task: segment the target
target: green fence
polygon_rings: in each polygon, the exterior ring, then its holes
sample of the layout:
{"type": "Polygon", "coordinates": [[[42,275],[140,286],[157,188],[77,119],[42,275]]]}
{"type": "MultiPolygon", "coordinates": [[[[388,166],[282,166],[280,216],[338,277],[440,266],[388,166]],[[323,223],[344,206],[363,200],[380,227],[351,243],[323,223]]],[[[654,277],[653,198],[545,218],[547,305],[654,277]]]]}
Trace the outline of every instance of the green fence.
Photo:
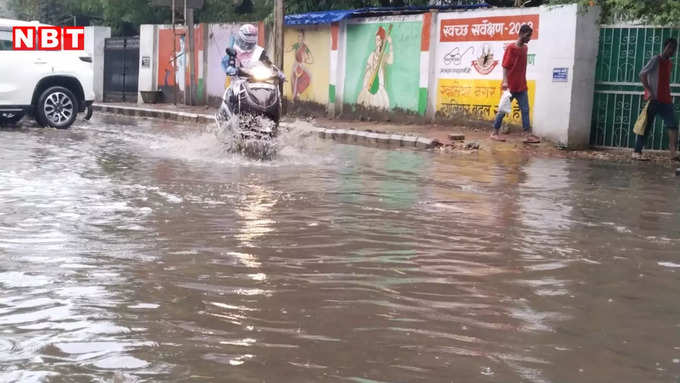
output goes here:
{"type": "MultiPolygon", "coordinates": [[[[644,105],[642,85],[639,80],[639,71],[653,56],[661,53],[663,43],[667,38],[674,37],[680,41],[680,29],[676,28],[603,26],[600,31],[599,51],[596,70],[596,79],[591,132],[591,145],[614,147],[632,147],[636,137],[632,130],[635,122],[644,105]]],[[[657,118],[646,144],[647,149],[664,149],[668,147],[668,139],[662,125],[661,119],[657,118]]],[[[676,113],[680,114],[680,75],[680,67],[677,58],[673,65],[671,81],[671,91],[674,98],[676,113]]]]}

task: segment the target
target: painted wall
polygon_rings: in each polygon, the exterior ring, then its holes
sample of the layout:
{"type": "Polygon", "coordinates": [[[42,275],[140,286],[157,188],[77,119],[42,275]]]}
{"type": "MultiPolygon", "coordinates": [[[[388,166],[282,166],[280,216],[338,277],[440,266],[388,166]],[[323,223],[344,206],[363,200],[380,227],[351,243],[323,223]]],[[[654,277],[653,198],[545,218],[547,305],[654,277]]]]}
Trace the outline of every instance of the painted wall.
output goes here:
{"type": "Polygon", "coordinates": [[[599,37],[598,8],[589,8],[588,12],[579,12],[578,5],[571,5],[540,8],[544,35],[551,37],[541,42],[537,58],[537,82],[534,130],[536,134],[573,148],[587,147],[589,143],[597,52],[597,46],[599,37]],[[566,81],[553,78],[556,70],[566,70],[566,81]]]}
{"type": "MultiPolygon", "coordinates": [[[[139,70],[138,87],[139,91],[148,91],[157,90],[156,68],[158,59],[156,42],[156,25],[140,25],[140,57],[139,70]]],[[[141,92],[138,96],[138,103],[142,103],[141,92]]]]}
{"type": "MultiPolygon", "coordinates": [[[[489,121],[489,129],[500,98],[501,63],[505,47],[516,39],[519,28],[524,22],[534,26],[534,38],[529,44],[528,80],[532,122],[535,134],[572,147],[581,147],[588,144],[594,84],[594,74],[599,29],[597,21],[598,9],[592,8],[580,13],[576,4],[552,7],[496,9],[354,19],[323,26],[288,26],[284,33],[285,54],[284,69],[288,81],[284,86],[284,97],[326,105],[331,116],[343,113],[343,109],[360,105],[389,112],[397,109],[434,118],[437,114],[456,118],[489,121]]],[[[173,72],[172,31],[170,26],[142,26],[140,58],[151,53],[151,70],[140,67],[140,90],[161,89],[171,96],[172,87],[180,78],[180,88],[185,89],[188,78],[188,66],[182,54],[182,36],[176,36],[178,49],[177,70],[173,72]]],[[[225,88],[225,78],[220,62],[239,25],[215,24],[197,27],[196,83],[205,87],[209,98],[220,98],[225,88]]],[[[521,118],[516,102],[506,122],[520,124],[521,118]]],[[[266,36],[261,32],[261,45],[266,36]]]]}
{"type": "Polygon", "coordinates": [[[186,52],[188,48],[187,43],[188,35],[186,29],[182,27],[175,28],[174,44],[173,48],[173,30],[171,26],[159,26],[157,33],[157,82],[158,90],[162,91],[166,101],[174,101],[175,84],[178,84],[178,102],[184,102],[184,93],[190,83],[191,65],[194,65],[194,82],[197,86],[198,104],[203,103],[203,98],[205,82],[203,66],[204,62],[203,58],[204,46],[203,40],[204,36],[203,32],[204,24],[199,24],[194,29],[194,45],[195,53],[193,63],[188,62],[186,52]]]}
{"type": "Polygon", "coordinates": [[[329,101],[329,84],[331,43],[330,28],[327,24],[322,26],[288,27],[284,29],[284,72],[288,81],[284,85],[284,95],[288,100],[313,102],[318,104],[327,105],[329,101]]]}
{"type": "MultiPolygon", "coordinates": [[[[594,73],[598,33],[597,8],[591,8],[588,12],[579,13],[577,5],[515,9],[498,9],[438,14],[437,43],[433,70],[437,80],[430,84],[437,87],[430,97],[430,118],[436,114],[446,117],[479,119],[491,121],[495,116],[501,93],[502,68],[501,63],[505,46],[516,40],[519,27],[525,23],[534,26],[533,40],[528,45],[529,56],[527,70],[532,126],[535,134],[572,147],[582,147],[587,145],[590,129],[589,122],[594,86],[594,73]]],[[[520,124],[522,119],[515,101],[512,113],[506,117],[505,122],[520,124]]]]}
{"type": "Polygon", "coordinates": [[[104,56],[105,40],[111,36],[111,31],[110,27],[95,26],[97,27],[90,26],[85,28],[85,51],[92,57],[93,73],[94,77],[93,81],[93,85],[95,96],[95,101],[99,102],[103,101],[104,75],[104,56]]]}
{"type": "Polygon", "coordinates": [[[422,44],[423,15],[414,16],[396,16],[350,20],[346,23],[344,40],[346,41],[344,82],[342,99],[345,104],[352,104],[382,110],[400,109],[412,112],[419,112],[423,108],[419,108],[421,61],[420,53],[422,44]]]}
{"type": "Polygon", "coordinates": [[[592,110],[594,106],[594,88],[596,71],[594,69],[597,64],[599,34],[600,30],[599,25],[600,11],[597,7],[585,13],[578,13],[575,40],[575,53],[572,90],[572,104],[568,137],[568,141],[572,147],[588,147],[590,142],[590,134],[592,119],[592,110]]]}
{"type": "MultiPolygon", "coordinates": [[[[533,115],[533,109],[537,75],[536,60],[537,45],[541,38],[540,18],[538,8],[529,14],[521,14],[505,12],[495,15],[488,11],[484,13],[472,12],[443,15],[439,21],[438,36],[439,42],[436,55],[437,69],[436,110],[443,117],[453,117],[492,120],[496,114],[498,102],[501,96],[500,87],[503,75],[503,70],[501,64],[506,46],[516,40],[521,25],[526,24],[534,27],[533,39],[528,48],[527,76],[529,92],[530,114],[533,115]]],[[[513,102],[513,112],[506,117],[506,121],[520,124],[521,118],[517,102],[513,102]]]]}
{"type": "Polygon", "coordinates": [[[240,24],[210,24],[208,28],[207,59],[207,90],[208,98],[221,98],[226,88],[226,75],[221,67],[221,60],[225,55],[225,51],[228,47],[232,46],[233,42],[237,35],[240,24]]]}
{"type": "MultiPolygon", "coordinates": [[[[175,84],[178,84],[178,102],[184,103],[184,92],[190,83],[190,75],[191,67],[186,58],[185,52],[187,48],[186,39],[186,30],[181,26],[177,26],[175,41],[177,53],[173,55],[172,25],[142,25],[140,31],[140,67],[139,90],[159,90],[163,92],[165,102],[173,102],[175,84]],[[176,68],[172,66],[176,62],[176,68]]],[[[222,97],[225,88],[226,76],[221,67],[221,60],[225,53],[225,49],[233,43],[233,38],[242,24],[198,24],[194,30],[194,39],[196,52],[194,62],[194,79],[197,89],[197,104],[204,104],[212,99],[213,103],[222,97]]],[[[260,31],[260,44],[264,44],[264,23],[256,23],[260,31]]],[[[138,102],[142,102],[140,96],[138,102]]]]}

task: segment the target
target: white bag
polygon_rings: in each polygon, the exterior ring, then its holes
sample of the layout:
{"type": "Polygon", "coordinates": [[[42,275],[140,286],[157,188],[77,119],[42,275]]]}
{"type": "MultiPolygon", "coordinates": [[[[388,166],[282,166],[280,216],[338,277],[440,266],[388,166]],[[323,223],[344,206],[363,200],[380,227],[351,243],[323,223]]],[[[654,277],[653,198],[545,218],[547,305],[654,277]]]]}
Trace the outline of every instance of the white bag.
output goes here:
{"type": "Polygon", "coordinates": [[[503,112],[503,113],[507,114],[511,113],[512,96],[511,91],[507,90],[505,91],[504,91],[501,97],[498,107],[499,112],[503,112]]]}

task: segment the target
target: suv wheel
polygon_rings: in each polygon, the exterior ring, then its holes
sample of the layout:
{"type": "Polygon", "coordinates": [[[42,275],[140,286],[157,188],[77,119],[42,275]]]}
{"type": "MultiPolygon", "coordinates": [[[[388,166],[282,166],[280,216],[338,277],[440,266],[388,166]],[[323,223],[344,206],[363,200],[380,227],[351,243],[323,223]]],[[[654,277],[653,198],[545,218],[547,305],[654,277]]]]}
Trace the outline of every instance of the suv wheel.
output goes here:
{"type": "Polygon", "coordinates": [[[0,126],[5,125],[13,125],[17,123],[21,120],[24,115],[24,113],[20,112],[0,112],[0,126]]]}
{"type": "Polygon", "coordinates": [[[40,97],[36,109],[36,118],[39,123],[44,126],[49,126],[60,129],[65,129],[71,126],[76,118],[78,109],[77,100],[73,93],[65,87],[55,86],[44,91],[40,97]]]}

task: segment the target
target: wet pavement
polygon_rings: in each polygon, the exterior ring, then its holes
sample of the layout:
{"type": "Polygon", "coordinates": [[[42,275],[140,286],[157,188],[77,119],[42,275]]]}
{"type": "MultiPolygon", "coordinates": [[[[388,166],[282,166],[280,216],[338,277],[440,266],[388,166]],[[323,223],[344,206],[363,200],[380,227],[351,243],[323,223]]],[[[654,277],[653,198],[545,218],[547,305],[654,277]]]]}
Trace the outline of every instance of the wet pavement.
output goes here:
{"type": "Polygon", "coordinates": [[[205,129],[166,122],[99,115],[66,131],[28,127],[0,131],[0,382],[676,382],[680,377],[680,255],[680,180],[670,170],[649,164],[625,164],[534,156],[514,152],[446,154],[345,145],[292,133],[284,134],[277,160],[265,163],[230,153],[205,129]]]}

